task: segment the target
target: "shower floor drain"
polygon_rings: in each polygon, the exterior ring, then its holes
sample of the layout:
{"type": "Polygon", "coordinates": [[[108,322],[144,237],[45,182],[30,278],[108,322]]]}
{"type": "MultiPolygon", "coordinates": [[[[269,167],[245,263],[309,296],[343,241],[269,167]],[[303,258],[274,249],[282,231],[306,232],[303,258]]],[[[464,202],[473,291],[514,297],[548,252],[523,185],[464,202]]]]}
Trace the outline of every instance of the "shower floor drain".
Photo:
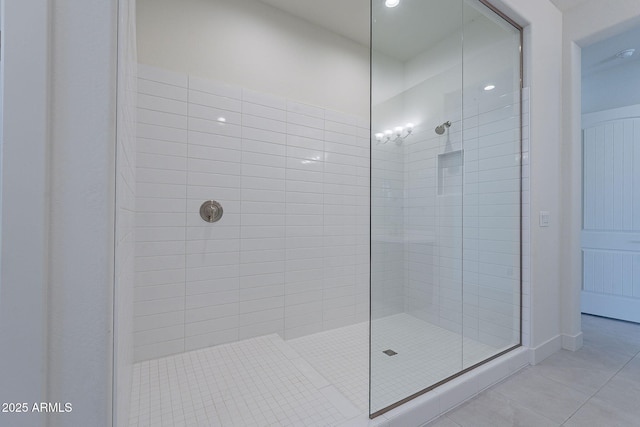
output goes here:
{"type": "Polygon", "coordinates": [[[393,356],[397,354],[398,353],[390,349],[387,350],[383,351],[383,353],[389,356],[393,356]]]}

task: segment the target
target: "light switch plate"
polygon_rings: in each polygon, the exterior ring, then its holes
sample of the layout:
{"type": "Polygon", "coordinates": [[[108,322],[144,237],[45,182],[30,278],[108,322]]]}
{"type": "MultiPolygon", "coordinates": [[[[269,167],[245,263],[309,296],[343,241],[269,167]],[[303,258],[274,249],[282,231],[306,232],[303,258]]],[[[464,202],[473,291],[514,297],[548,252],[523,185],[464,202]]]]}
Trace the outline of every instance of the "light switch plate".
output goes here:
{"type": "Polygon", "coordinates": [[[548,227],[549,225],[549,221],[550,213],[547,211],[540,211],[539,216],[539,226],[542,227],[548,227]]]}

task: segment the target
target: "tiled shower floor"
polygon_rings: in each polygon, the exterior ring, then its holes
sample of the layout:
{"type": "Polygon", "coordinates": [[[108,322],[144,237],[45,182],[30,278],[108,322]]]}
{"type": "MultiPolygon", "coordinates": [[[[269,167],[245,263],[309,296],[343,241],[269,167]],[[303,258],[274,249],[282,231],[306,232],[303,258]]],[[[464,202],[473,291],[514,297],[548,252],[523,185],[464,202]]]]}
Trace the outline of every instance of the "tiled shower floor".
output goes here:
{"type": "MultiPolygon", "coordinates": [[[[348,426],[353,418],[367,418],[369,397],[369,323],[361,323],[346,327],[285,341],[275,334],[138,363],[134,365],[130,426],[348,426]]],[[[459,351],[462,344],[471,361],[495,353],[496,349],[471,341],[460,342],[460,336],[405,314],[401,314],[374,321],[373,359],[374,373],[373,403],[375,410],[394,402],[458,370],[462,362],[459,357],[451,357],[452,351],[459,351]],[[399,353],[391,358],[381,352],[390,348],[399,353]]]]}

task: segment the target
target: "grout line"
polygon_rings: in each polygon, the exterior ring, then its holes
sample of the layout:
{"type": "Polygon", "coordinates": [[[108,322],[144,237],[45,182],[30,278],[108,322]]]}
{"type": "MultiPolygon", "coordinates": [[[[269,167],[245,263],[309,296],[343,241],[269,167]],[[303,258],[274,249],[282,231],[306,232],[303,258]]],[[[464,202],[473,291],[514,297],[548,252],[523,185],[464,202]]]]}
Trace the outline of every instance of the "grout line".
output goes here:
{"type": "MultiPolygon", "coordinates": [[[[640,351],[635,354],[635,355],[630,357],[628,361],[621,367],[601,386],[594,392],[590,395],[588,399],[575,410],[568,418],[564,420],[563,425],[577,413],[581,409],[588,403],[590,402],[592,398],[611,382],[611,380],[617,376],[626,366],[634,360],[634,358],[640,354],[640,351]]],[[[574,388],[570,386],[569,387],[577,391],[581,391],[574,388]]],[[[546,375],[545,378],[549,378],[546,375]]]]}

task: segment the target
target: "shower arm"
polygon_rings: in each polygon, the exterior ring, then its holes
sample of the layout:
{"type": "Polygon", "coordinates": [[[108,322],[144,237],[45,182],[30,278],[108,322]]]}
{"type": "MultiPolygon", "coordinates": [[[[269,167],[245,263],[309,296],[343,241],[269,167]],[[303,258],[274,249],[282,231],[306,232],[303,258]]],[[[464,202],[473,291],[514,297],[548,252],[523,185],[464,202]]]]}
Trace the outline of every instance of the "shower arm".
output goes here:
{"type": "Polygon", "coordinates": [[[436,134],[440,135],[444,134],[445,130],[447,130],[449,129],[451,125],[451,121],[447,121],[443,123],[435,128],[435,130],[436,134]]]}

